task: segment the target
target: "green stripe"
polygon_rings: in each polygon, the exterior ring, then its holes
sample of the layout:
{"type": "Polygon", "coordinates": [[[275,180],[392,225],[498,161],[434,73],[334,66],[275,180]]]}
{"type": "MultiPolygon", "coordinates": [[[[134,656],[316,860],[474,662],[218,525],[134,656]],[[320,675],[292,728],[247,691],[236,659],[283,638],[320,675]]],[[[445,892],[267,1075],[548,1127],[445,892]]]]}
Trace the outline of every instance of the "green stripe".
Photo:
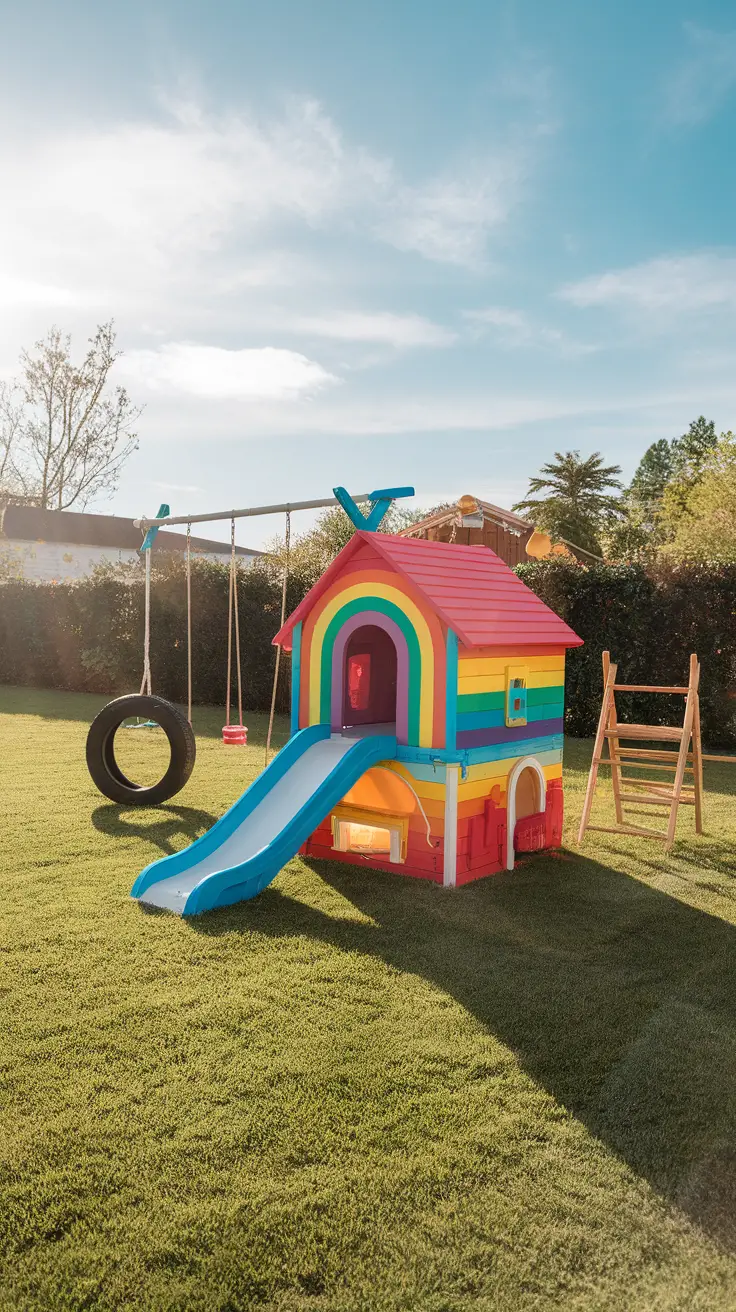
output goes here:
{"type": "Polygon", "coordinates": [[[320,679],[320,721],[330,724],[331,716],[332,668],[334,644],[341,627],[354,615],[364,611],[376,611],[393,620],[400,628],[406,640],[409,654],[408,687],[408,744],[418,746],[420,742],[420,701],[422,669],[420,644],[415,631],[407,616],[393,603],[378,597],[361,597],[343,606],[335,615],[326,630],[322,648],[320,679]]]}
{"type": "MultiPolygon", "coordinates": [[[[503,709],[505,704],[505,695],[503,690],[483,693],[463,694],[458,695],[458,713],[503,709]]],[[[527,688],[527,706],[551,704],[564,701],[564,686],[548,686],[527,688]]]]}
{"type": "MultiPolygon", "coordinates": [[[[471,729],[501,727],[505,724],[505,716],[504,707],[476,711],[464,711],[457,714],[457,731],[466,731],[471,729]]],[[[531,723],[538,721],[562,717],[564,712],[564,702],[560,699],[554,702],[535,706],[527,707],[526,722],[531,723]]]]}

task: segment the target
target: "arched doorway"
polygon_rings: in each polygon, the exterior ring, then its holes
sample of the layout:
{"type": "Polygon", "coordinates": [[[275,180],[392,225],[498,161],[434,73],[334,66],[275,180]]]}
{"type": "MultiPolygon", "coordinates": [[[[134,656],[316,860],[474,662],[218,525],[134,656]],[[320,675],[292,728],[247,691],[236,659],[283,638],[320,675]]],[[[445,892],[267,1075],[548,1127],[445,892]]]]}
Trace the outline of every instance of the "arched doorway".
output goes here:
{"type": "Polygon", "coordinates": [[[514,869],[514,838],[517,821],[532,815],[540,815],[546,811],[546,781],[542,767],[536,758],[529,756],[517,761],[510,772],[507,787],[507,839],[506,868],[510,870],[514,869]]]}
{"type": "Polygon", "coordinates": [[[539,798],[539,781],[535,770],[527,765],[521,772],[517,780],[515,798],[515,813],[517,821],[531,815],[536,814],[540,811],[539,798]]]}
{"type": "Polygon", "coordinates": [[[397,715],[397,688],[398,664],[396,647],[390,634],[377,625],[368,624],[357,628],[350,636],[345,648],[344,659],[342,713],[342,731],[360,733],[379,732],[395,734],[397,715]]]}

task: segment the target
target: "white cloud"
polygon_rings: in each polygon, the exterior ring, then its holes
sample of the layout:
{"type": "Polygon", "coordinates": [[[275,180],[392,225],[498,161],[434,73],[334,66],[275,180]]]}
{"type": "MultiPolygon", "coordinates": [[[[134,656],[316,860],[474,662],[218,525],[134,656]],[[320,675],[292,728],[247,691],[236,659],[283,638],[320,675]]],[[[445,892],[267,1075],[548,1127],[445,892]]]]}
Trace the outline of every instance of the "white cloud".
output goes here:
{"type": "Polygon", "coordinates": [[[163,391],[215,399],[286,399],[313,393],[335,379],[318,364],[296,352],[269,347],[253,349],[231,350],[188,343],[169,343],[157,350],[139,350],[128,352],[119,363],[120,372],[155,391],[163,391]]]}
{"type": "Polygon", "coordinates": [[[357,147],[346,148],[333,124],[314,101],[294,102],[282,116],[264,122],[251,115],[206,116],[191,104],[155,121],[135,121],[49,134],[14,150],[8,144],[0,156],[4,190],[15,199],[0,211],[0,283],[8,280],[15,304],[67,304],[58,289],[74,288],[73,299],[138,310],[151,305],[177,304],[195,291],[200,297],[219,285],[226,291],[284,282],[289,258],[280,248],[289,224],[310,228],[373,202],[386,186],[391,167],[357,147]]]}
{"type": "Polygon", "coordinates": [[[201,493],[205,490],[199,485],[179,485],[174,483],[152,480],[150,486],[157,489],[165,491],[169,493],[174,492],[185,494],[197,494],[201,493]]]}
{"type": "Polygon", "coordinates": [[[386,241],[403,251],[413,251],[432,261],[475,267],[486,263],[488,235],[504,223],[519,200],[521,187],[529,166],[524,152],[520,149],[501,153],[469,167],[463,175],[438,177],[423,186],[398,188],[394,197],[388,200],[385,216],[377,223],[377,233],[386,241]]]}
{"type": "Polygon", "coordinates": [[[530,167],[525,146],[502,151],[470,168],[409,185],[390,161],[347,141],[315,100],[293,101],[281,115],[262,118],[250,113],[206,114],[194,103],[166,107],[158,118],[66,129],[0,149],[0,174],[14,205],[0,208],[0,286],[5,285],[6,304],[48,307],[93,304],[121,316],[130,311],[147,319],[221,295],[235,295],[275,285],[293,287],[300,274],[294,249],[296,233],[327,229],[350,240],[383,241],[435,261],[474,267],[484,262],[488,237],[507,219],[530,167]]]}
{"type": "Polygon", "coordinates": [[[317,336],[344,341],[389,345],[397,348],[420,347],[440,347],[452,344],[456,339],[456,333],[417,314],[400,314],[384,312],[336,311],[322,315],[296,319],[292,325],[294,330],[317,336]]]}
{"type": "Polygon", "coordinates": [[[631,309],[653,313],[665,313],[667,317],[715,309],[736,309],[736,255],[703,252],[690,255],[661,257],[622,269],[591,276],[562,289],[560,296],[577,306],[631,309]]]}
{"type": "Polygon", "coordinates": [[[716,114],[736,87],[736,31],[722,33],[703,28],[693,23],[684,23],[684,30],[689,49],[687,57],[673,72],[665,84],[663,98],[663,111],[666,121],[675,126],[695,126],[708,120],[716,114]]]}
{"type": "Polygon", "coordinates": [[[29,279],[20,279],[7,276],[0,276],[0,307],[8,309],[30,306],[36,306],[48,308],[67,308],[79,307],[89,304],[89,298],[83,294],[68,287],[42,283],[29,279]]]}
{"type": "Polygon", "coordinates": [[[541,347],[569,356],[587,354],[597,349],[593,344],[576,341],[563,332],[538,323],[521,310],[500,306],[489,306],[484,308],[464,312],[464,317],[473,327],[477,335],[487,332],[493,332],[499,344],[510,348],[541,347]]]}
{"type": "Polygon", "coordinates": [[[482,309],[466,311],[465,318],[476,323],[502,328],[509,328],[517,332],[528,332],[529,324],[527,316],[521,311],[499,306],[490,306],[482,309]]]}

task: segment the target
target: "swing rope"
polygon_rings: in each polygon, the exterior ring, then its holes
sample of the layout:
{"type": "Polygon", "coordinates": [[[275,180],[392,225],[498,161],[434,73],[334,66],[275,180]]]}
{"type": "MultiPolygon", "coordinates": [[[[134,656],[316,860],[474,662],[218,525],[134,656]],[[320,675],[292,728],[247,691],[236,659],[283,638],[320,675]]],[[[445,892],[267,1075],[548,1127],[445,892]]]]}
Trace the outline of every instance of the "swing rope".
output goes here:
{"type": "Polygon", "coordinates": [[[233,619],[234,615],[235,642],[237,666],[238,713],[238,726],[243,727],[242,708],[242,678],[238,599],[237,594],[237,572],[235,546],[235,518],[231,522],[231,552],[229,594],[228,633],[227,692],[226,727],[230,727],[233,619]]]}
{"type": "Polygon", "coordinates": [[[149,547],[145,553],[144,627],[144,662],[143,677],[140,691],[141,695],[145,693],[151,695],[150,639],[151,584],[151,551],[149,547]]]}
{"type": "MultiPolygon", "coordinates": [[[[287,585],[289,573],[290,540],[291,528],[290,513],[287,509],[285,528],[285,554],[282,587],[280,629],[282,629],[285,622],[287,593],[287,585]]],[[[281,646],[277,645],[270,711],[265,753],[265,765],[268,766],[274,720],[280,664],[281,646]]]]}
{"type": "Polygon", "coordinates": [[[187,524],[186,545],[186,579],[187,601],[187,713],[188,722],[192,724],[192,613],[191,590],[191,522],[187,524]]]}

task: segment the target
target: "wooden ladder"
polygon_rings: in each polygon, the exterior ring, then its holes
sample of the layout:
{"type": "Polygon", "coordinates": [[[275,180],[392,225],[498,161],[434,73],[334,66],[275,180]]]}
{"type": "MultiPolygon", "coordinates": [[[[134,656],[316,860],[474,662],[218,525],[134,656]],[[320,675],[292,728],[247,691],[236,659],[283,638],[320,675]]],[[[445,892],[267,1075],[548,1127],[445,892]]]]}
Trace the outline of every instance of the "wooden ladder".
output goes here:
{"type": "MultiPolygon", "coordinates": [[[[664,851],[670,851],[674,842],[679,805],[695,806],[695,827],[698,834],[702,833],[702,800],[703,758],[700,725],[699,696],[700,666],[696,654],[690,656],[689,681],[687,687],[667,687],[616,684],[617,667],[606,650],[603,654],[604,693],[578,837],[580,845],[587,830],[631,835],[664,841],[664,851]],[[686,700],[682,727],[639,724],[623,724],[618,721],[615,698],[616,692],[641,692],[685,695],[686,700]],[[610,767],[616,819],[615,826],[590,824],[590,818],[600,766],[610,767]],[[670,808],[666,831],[629,822],[632,805],[670,808]],[[624,776],[623,769],[632,768],[674,775],[674,779],[642,779],[624,776]],[[676,743],[678,749],[621,746],[621,742],[676,743]],[[685,774],[692,774],[692,782],[685,783],[685,774]],[[608,756],[602,754],[607,742],[608,756]]],[[[652,810],[633,814],[652,816],[652,810]]]]}

